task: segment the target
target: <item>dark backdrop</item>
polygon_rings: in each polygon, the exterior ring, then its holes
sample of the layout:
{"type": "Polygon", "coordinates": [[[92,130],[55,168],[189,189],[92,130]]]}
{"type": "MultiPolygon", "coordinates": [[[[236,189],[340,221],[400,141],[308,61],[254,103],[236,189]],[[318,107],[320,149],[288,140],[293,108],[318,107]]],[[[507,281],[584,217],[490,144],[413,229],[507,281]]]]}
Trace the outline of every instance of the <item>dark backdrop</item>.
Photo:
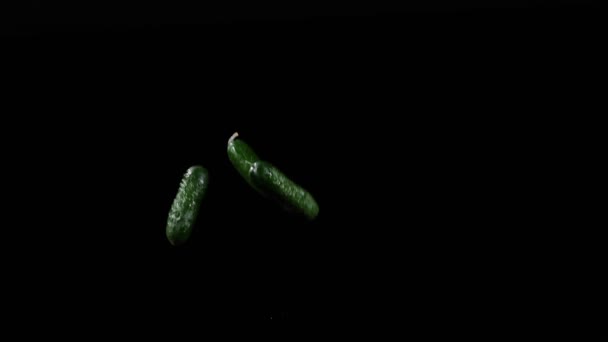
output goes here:
{"type": "MultiPolygon", "coordinates": [[[[174,3],[166,12],[154,4],[151,16],[193,19],[196,24],[169,25],[128,15],[136,6],[118,16],[126,25],[113,25],[114,7],[106,7],[107,21],[97,25],[29,26],[6,26],[4,116],[5,157],[10,157],[8,185],[17,186],[19,195],[9,217],[16,221],[3,240],[10,282],[28,305],[18,305],[24,318],[34,315],[65,317],[103,330],[134,324],[131,317],[143,317],[143,325],[193,326],[209,320],[292,319],[305,321],[404,318],[414,327],[451,324],[458,318],[495,322],[488,313],[500,310],[511,297],[495,287],[510,282],[504,263],[514,252],[497,253],[508,239],[526,230],[512,218],[521,208],[511,195],[541,155],[527,144],[532,133],[549,129],[542,116],[560,110],[582,111],[586,102],[572,89],[582,75],[593,74],[598,19],[590,7],[562,5],[547,9],[539,2],[531,9],[484,10],[467,3],[452,12],[442,5],[429,12],[416,7],[362,16],[306,16],[291,8],[299,20],[270,21],[228,10],[229,20],[213,24],[192,15],[199,6],[174,3]],[[226,140],[236,130],[256,151],[310,191],[318,200],[321,214],[314,223],[291,217],[253,192],[230,165],[226,155],[226,140]],[[190,242],[181,248],[171,248],[164,235],[167,213],[185,169],[197,163],[208,168],[212,182],[190,242]]],[[[44,4],[32,5],[30,14],[43,19],[64,11],[44,4]]],[[[272,19],[291,18],[274,9],[272,19]]],[[[356,10],[367,15],[364,5],[356,10]]]]}
{"type": "Polygon", "coordinates": [[[52,28],[35,26],[50,24],[68,25],[79,24],[96,25],[104,27],[129,26],[134,27],[153,24],[201,24],[217,22],[252,21],[268,20],[285,21],[309,19],[313,16],[367,16],[377,14],[401,14],[415,12],[426,12],[516,9],[548,9],[599,6],[599,2],[591,0],[561,0],[557,1],[539,0],[498,0],[492,1],[468,0],[448,1],[444,0],[386,1],[367,1],[363,0],[351,1],[264,1],[252,3],[245,1],[196,1],[188,0],[166,1],[141,1],[137,0],[123,1],[54,1],[26,0],[28,1],[8,2],[2,4],[2,31],[14,34],[49,32],[52,28]]]}

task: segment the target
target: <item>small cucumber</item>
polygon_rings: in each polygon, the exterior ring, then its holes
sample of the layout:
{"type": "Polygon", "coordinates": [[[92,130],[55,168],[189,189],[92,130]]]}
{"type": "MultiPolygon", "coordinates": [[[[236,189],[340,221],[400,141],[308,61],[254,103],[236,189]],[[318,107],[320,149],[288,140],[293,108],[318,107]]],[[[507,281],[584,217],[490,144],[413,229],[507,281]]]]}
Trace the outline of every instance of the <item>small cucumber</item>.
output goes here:
{"type": "Polygon", "coordinates": [[[251,182],[249,172],[254,163],[259,160],[259,158],[249,145],[240,139],[236,139],[239,135],[236,131],[229,139],[227,149],[229,159],[232,164],[239,173],[246,181],[251,186],[257,190],[257,189],[251,182]]]}
{"type": "Polygon", "coordinates": [[[277,202],[287,210],[294,213],[300,214],[311,220],[315,219],[319,212],[319,208],[315,200],[311,194],[301,187],[293,182],[274,166],[264,161],[256,161],[250,169],[250,178],[252,183],[264,194],[277,202]]]}
{"type": "Polygon", "coordinates": [[[207,170],[201,166],[192,166],[187,171],[182,178],[180,186],[169,213],[166,230],[167,237],[170,243],[175,246],[185,243],[189,238],[192,232],[193,227],[199,212],[201,203],[207,190],[209,179],[207,170]]]}

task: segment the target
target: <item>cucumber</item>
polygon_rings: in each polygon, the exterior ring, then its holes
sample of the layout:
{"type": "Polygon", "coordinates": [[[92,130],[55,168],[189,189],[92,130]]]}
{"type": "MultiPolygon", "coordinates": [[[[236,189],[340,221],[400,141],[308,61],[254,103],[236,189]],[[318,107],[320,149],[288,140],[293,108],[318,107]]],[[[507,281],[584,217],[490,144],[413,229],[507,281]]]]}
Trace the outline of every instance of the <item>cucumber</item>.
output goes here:
{"type": "Polygon", "coordinates": [[[318,214],[319,208],[313,196],[304,189],[292,181],[276,168],[270,164],[260,159],[250,146],[241,140],[237,140],[238,133],[234,133],[229,139],[227,148],[229,160],[241,176],[245,179],[248,184],[263,196],[275,201],[286,210],[292,213],[302,215],[311,220],[315,219],[318,214]]]}
{"type": "Polygon", "coordinates": [[[250,169],[249,176],[251,181],[254,186],[266,196],[278,202],[282,207],[288,211],[305,216],[307,219],[312,220],[317,217],[319,210],[318,204],[310,193],[292,181],[273,165],[263,161],[256,161],[250,169]]]}
{"type": "Polygon", "coordinates": [[[175,246],[181,245],[187,241],[191,234],[199,212],[201,203],[207,190],[209,179],[208,172],[203,166],[191,166],[184,175],[181,181],[178,192],[174,200],[169,213],[166,229],[166,235],[170,243],[175,246]]]}
{"type": "Polygon", "coordinates": [[[257,190],[256,186],[251,183],[249,172],[254,163],[260,159],[250,146],[240,139],[236,139],[239,135],[235,132],[228,141],[227,151],[229,159],[232,164],[238,172],[246,181],[252,187],[257,190]]]}

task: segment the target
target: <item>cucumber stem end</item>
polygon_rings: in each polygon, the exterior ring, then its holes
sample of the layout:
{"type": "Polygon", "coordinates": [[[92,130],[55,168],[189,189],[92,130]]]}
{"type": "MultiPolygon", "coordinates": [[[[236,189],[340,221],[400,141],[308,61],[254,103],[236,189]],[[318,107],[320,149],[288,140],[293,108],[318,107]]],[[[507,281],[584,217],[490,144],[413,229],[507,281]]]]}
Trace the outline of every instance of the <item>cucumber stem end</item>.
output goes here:
{"type": "Polygon", "coordinates": [[[229,145],[232,144],[232,143],[234,140],[235,139],[239,136],[238,132],[236,132],[229,138],[228,143],[229,145]]]}

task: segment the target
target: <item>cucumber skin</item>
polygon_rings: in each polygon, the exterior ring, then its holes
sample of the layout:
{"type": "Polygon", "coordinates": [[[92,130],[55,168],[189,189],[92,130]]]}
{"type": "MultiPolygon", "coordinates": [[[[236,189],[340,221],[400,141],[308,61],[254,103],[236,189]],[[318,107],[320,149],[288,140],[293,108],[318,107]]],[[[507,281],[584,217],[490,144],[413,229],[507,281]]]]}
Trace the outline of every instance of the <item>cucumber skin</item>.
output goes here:
{"type": "Polygon", "coordinates": [[[250,186],[259,191],[255,185],[251,183],[250,174],[250,170],[255,162],[260,159],[250,146],[243,141],[239,139],[235,139],[229,142],[227,147],[227,151],[229,159],[232,164],[239,173],[246,181],[250,186]]]}
{"type": "Polygon", "coordinates": [[[201,203],[207,190],[209,178],[207,170],[201,166],[194,166],[189,168],[182,178],[178,192],[174,200],[169,213],[166,230],[166,234],[169,241],[172,245],[177,246],[186,242],[189,238],[197,218],[201,203]]]}
{"type": "Polygon", "coordinates": [[[250,177],[251,181],[257,188],[263,194],[273,199],[283,206],[286,210],[303,215],[310,220],[314,220],[317,216],[319,211],[318,205],[312,195],[307,191],[292,181],[273,165],[263,161],[257,161],[252,166],[250,172],[250,177]]]}

